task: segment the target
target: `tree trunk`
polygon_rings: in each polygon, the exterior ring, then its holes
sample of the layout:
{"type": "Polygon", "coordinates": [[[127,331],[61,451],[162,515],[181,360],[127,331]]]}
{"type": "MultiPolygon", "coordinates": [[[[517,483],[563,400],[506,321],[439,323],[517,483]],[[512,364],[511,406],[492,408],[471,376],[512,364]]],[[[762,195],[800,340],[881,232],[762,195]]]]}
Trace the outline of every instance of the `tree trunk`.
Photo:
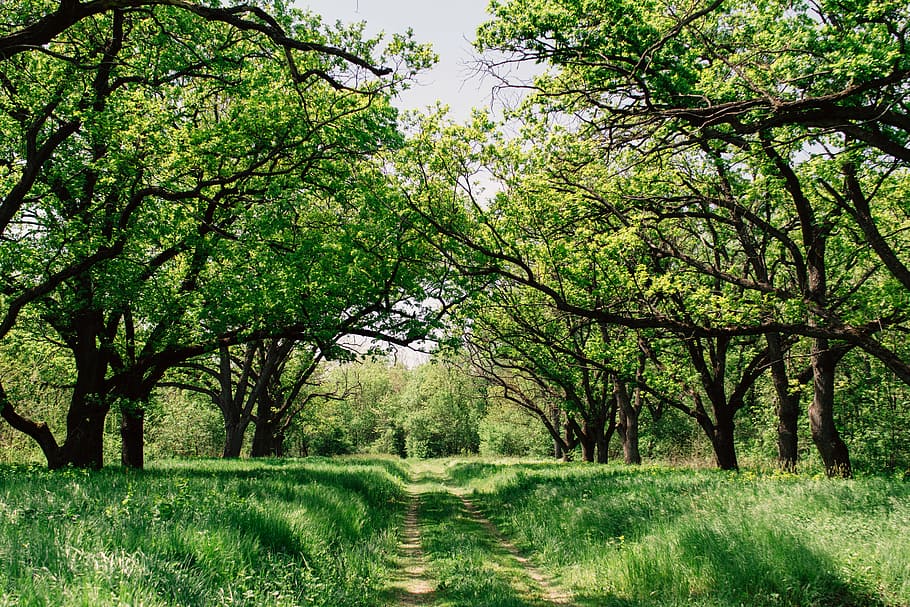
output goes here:
{"type": "Polygon", "coordinates": [[[781,470],[791,472],[795,471],[798,464],[798,422],[800,410],[800,393],[795,393],[779,400],[778,409],[778,464],[781,470]]]}
{"type": "Polygon", "coordinates": [[[225,441],[222,458],[236,458],[240,457],[247,424],[240,422],[234,422],[232,423],[225,423],[225,441]]]}
{"type": "Polygon", "coordinates": [[[595,458],[595,441],[591,438],[586,436],[581,438],[580,442],[582,450],[582,461],[587,462],[594,462],[595,458]]]}
{"type": "Polygon", "coordinates": [[[282,457],[284,454],[284,436],[276,429],[270,428],[262,431],[257,424],[251,447],[250,454],[251,458],[272,457],[282,457]]]}
{"type": "Polygon", "coordinates": [[[81,468],[101,469],[104,463],[103,441],[105,420],[110,408],[104,388],[104,377],[107,366],[100,351],[92,344],[76,350],[77,378],[67,417],[67,436],[62,448],[64,465],[68,464],[81,468]]]}
{"type": "Polygon", "coordinates": [[[104,326],[102,316],[96,311],[90,310],[74,316],[73,354],[77,373],[67,418],[67,436],[62,448],[64,465],[69,464],[82,468],[100,469],[104,464],[103,447],[104,423],[110,407],[107,397],[105,378],[108,368],[107,356],[99,344],[104,326]]]}
{"type": "Polygon", "coordinates": [[[79,468],[101,469],[104,463],[103,443],[104,426],[109,407],[99,404],[86,406],[71,407],[67,425],[68,429],[66,441],[61,449],[63,454],[62,465],[72,465],[79,468]]]}
{"type": "Polygon", "coordinates": [[[596,456],[595,460],[599,464],[604,464],[608,462],[608,442],[607,433],[604,427],[600,426],[594,429],[594,437],[596,456]]]}
{"type": "MultiPolygon", "coordinates": [[[[553,445],[554,457],[557,459],[561,459],[564,457],[563,442],[558,435],[553,435],[553,445]]],[[[561,427],[561,410],[557,407],[553,407],[551,411],[552,419],[552,427],[557,429],[561,427]]]]}
{"type": "Polygon", "coordinates": [[[568,420],[568,415],[567,420],[564,426],[564,434],[565,438],[564,440],[566,447],[563,452],[563,462],[569,462],[573,460],[573,451],[579,440],[574,430],[568,420]]]}
{"type": "Polygon", "coordinates": [[[798,419],[800,411],[801,390],[791,388],[784,359],[780,335],[775,333],[768,333],[766,337],[771,364],[770,366],[772,381],[777,396],[778,404],[777,410],[778,418],[778,464],[781,470],[793,472],[798,463],[798,419]]]}
{"type": "Polygon", "coordinates": [[[267,422],[256,422],[255,427],[254,434],[251,446],[250,456],[254,458],[269,457],[273,455],[272,442],[272,434],[270,426],[267,422]]]}
{"type": "Polygon", "coordinates": [[[578,436],[582,450],[582,461],[587,462],[595,462],[595,452],[596,438],[591,428],[586,422],[578,436]]]}
{"type": "Polygon", "coordinates": [[[710,440],[714,451],[716,464],[722,470],[738,470],[738,464],[735,447],[734,434],[735,426],[731,415],[716,415],[717,422],[712,422],[708,415],[700,415],[696,419],[710,440]]]}
{"type": "Polygon", "coordinates": [[[251,457],[280,457],[284,451],[283,444],[283,437],[278,426],[273,422],[269,420],[263,422],[256,422],[255,429],[250,453],[251,457]]]}
{"type": "Polygon", "coordinates": [[[272,447],[272,452],[275,457],[284,457],[286,453],[285,448],[285,441],[286,437],[283,431],[278,430],[273,434],[272,447]]]}
{"type": "Polygon", "coordinates": [[[255,429],[251,447],[251,457],[281,457],[284,452],[284,434],[282,428],[283,420],[280,414],[283,402],[271,395],[268,390],[263,390],[257,401],[257,414],[255,420],[255,429]]]}
{"type": "Polygon", "coordinates": [[[718,467],[724,470],[738,470],[738,463],[736,453],[734,437],[734,430],[735,426],[732,419],[720,419],[715,426],[712,437],[712,442],[718,467]]]}
{"type": "Polygon", "coordinates": [[[836,362],[829,348],[828,339],[820,338],[813,341],[811,352],[811,364],[813,372],[813,400],[809,410],[810,427],[813,440],[822,458],[828,477],[852,477],[852,469],[847,446],[840,437],[834,421],[834,393],[836,362]]]}
{"type": "Polygon", "coordinates": [[[121,457],[121,465],[127,468],[144,469],[144,408],[139,402],[131,402],[121,406],[121,420],[120,431],[122,440],[121,457]]]}
{"type": "Polygon", "coordinates": [[[63,467],[66,463],[63,458],[63,453],[46,423],[42,422],[35,422],[18,414],[9,399],[2,384],[0,384],[0,415],[15,429],[26,434],[38,443],[47,461],[48,468],[53,470],[63,467]]]}
{"type": "Polygon", "coordinates": [[[618,407],[619,421],[617,430],[622,441],[624,462],[630,465],[641,465],[641,460],[639,445],[639,417],[640,411],[633,406],[630,396],[624,382],[616,379],[614,389],[618,407]]]}

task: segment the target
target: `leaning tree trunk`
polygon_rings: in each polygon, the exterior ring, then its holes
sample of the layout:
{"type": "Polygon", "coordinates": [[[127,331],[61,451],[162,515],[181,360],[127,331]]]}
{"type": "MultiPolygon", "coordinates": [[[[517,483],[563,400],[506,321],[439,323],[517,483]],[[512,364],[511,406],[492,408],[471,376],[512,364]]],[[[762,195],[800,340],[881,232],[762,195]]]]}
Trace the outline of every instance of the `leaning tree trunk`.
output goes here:
{"type": "Polygon", "coordinates": [[[838,476],[848,478],[852,476],[852,470],[848,448],[840,436],[834,421],[834,393],[836,360],[829,348],[828,339],[819,338],[813,341],[811,352],[811,364],[813,372],[813,400],[809,410],[810,427],[813,440],[822,458],[828,477],[838,476]]]}
{"type": "Polygon", "coordinates": [[[20,415],[9,400],[2,383],[0,383],[0,416],[5,420],[15,429],[31,437],[40,447],[46,459],[49,469],[57,469],[66,465],[61,449],[47,424],[43,422],[36,422],[20,415]]]}

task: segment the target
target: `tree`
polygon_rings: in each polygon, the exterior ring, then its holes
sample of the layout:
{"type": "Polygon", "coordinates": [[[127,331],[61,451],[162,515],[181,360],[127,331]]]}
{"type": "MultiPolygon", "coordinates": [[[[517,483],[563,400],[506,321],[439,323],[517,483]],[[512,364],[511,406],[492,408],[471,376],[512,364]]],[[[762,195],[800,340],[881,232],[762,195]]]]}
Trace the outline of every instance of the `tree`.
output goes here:
{"type": "Polygon", "coordinates": [[[624,381],[620,378],[620,354],[611,336],[589,320],[555,312],[532,291],[513,289],[507,284],[493,284],[476,295],[464,314],[467,322],[465,336],[475,372],[500,389],[502,397],[535,414],[549,431],[554,441],[564,453],[575,447],[575,440],[563,438],[561,424],[554,423],[553,404],[566,415],[566,423],[571,435],[581,444],[583,461],[607,462],[609,442],[616,427],[618,401],[614,389],[624,381]]]}
{"type": "MultiPolygon", "coordinates": [[[[870,294],[894,293],[894,284],[905,288],[899,253],[905,246],[900,237],[876,238],[863,212],[872,194],[880,199],[876,225],[897,225],[894,194],[904,181],[902,96],[906,69],[902,42],[907,9],[895,2],[859,10],[847,3],[764,3],[760,10],[746,3],[701,2],[687,8],[619,2],[520,0],[491,6],[495,19],[480,29],[478,46],[505,53],[506,61],[539,61],[554,68],[536,80],[524,119],[531,127],[560,125],[570,136],[548,160],[565,160],[559,186],[590,193],[597,209],[587,214],[610,227],[604,234],[632,233],[663,267],[656,277],[649,265],[627,298],[605,298],[596,306],[556,287],[527,254],[527,247],[505,238],[502,213],[489,213],[466,177],[480,165],[478,148],[491,147],[487,124],[473,127],[476,145],[450,147],[449,159],[439,160],[440,139],[428,137],[418,142],[427,165],[461,177],[460,202],[431,185],[414,206],[468,272],[498,275],[541,291],[561,310],[613,325],[666,330],[683,338],[724,340],[763,336],[768,352],[782,353],[799,337],[812,341],[813,398],[809,411],[814,440],[830,475],[850,475],[850,458],[833,421],[836,364],[846,348],[859,347],[879,358],[905,382],[910,377],[906,363],[878,337],[906,320],[900,296],[884,298],[885,306],[869,307],[870,294]],[[851,254],[859,242],[875,250],[888,274],[851,254]],[[601,175],[594,190],[578,174],[588,165],[601,175]],[[657,302],[679,296],[688,316],[657,302]],[[576,147],[588,147],[582,164],[571,162],[576,147]],[[737,246],[730,254],[723,250],[728,238],[737,246]]],[[[782,462],[792,466],[794,402],[783,386],[792,384],[778,358],[771,367],[780,389],[782,462]]],[[[522,145],[540,145],[532,138],[522,145]]]]}
{"type": "Polygon", "coordinates": [[[480,443],[478,424],[485,409],[486,397],[482,385],[454,365],[441,362],[430,362],[417,368],[399,396],[406,436],[406,457],[419,458],[440,457],[478,452],[480,443]]]}
{"type": "MultiPolygon", "coordinates": [[[[353,174],[347,159],[357,159],[389,141],[394,134],[394,114],[377,85],[361,80],[360,70],[372,64],[352,53],[323,43],[315,18],[277,11],[274,19],[260,9],[237,8],[211,20],[180,7],[127,8],[80,16],[47,45],[8,53],[2,62],[7,142],[2,210],[4,292],[8,305],[1,329],[7,332],[26,303],[40,302],[43,316],[73,353],[78,368],[65,443],[59,447],[47,427],[20,416],[1,391],[3,418],[41,443],[50,465],[101,465],[101,427],[114,398],[124,403],[125,459],[141,466],[141,449],[126,449],[142,436],[140,405],[169,366],[211,349],[258,329],[268,318],[262,299],[216,317],[210,311],[240,279],[211,271],[219,264],[239,273],[243,246],[254,241],[261,250],[283,244],[257,241],[266,219],[312,201],[353,174]],[[229,17],[248,13],[264,20],[265,28],[229,17]],[[298,44],[281,27],[322,42],[298,44]],[[50,95],[39,82],[54,82],[50,95]]],[[[359,42],[357,31],[328,35],[368,57],[375,42],[359,42]]],[[[390,47],[422,64],[427,55],[399,38],[390,47]]],[[[64,3],[60,9],[100,8],[107,3],[64,3]]]]}

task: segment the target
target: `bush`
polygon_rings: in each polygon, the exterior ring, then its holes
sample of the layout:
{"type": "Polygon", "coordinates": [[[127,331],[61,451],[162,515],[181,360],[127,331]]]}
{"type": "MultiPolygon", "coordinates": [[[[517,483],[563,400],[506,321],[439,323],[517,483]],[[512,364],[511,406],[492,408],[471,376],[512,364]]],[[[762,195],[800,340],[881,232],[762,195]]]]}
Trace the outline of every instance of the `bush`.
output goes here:
{"type": "Polygon", "coordinates": [[[503,405],[499,407],[489,407],[486,416],[479,422],[480,453],[484,455],[543,457],[553,454],[552,438],[538,419],[527,414],[513,406],[503,405]]]}
{"type": "Polygon", "coordinates": [[[349,454],[353,452],[353,447],[349,439],[345,429],[337,426],[327,426],[319,429],[314,433],[309,436],[308,447],[308,451],[309,455],[320,456],[328,456],[349,454]]]}

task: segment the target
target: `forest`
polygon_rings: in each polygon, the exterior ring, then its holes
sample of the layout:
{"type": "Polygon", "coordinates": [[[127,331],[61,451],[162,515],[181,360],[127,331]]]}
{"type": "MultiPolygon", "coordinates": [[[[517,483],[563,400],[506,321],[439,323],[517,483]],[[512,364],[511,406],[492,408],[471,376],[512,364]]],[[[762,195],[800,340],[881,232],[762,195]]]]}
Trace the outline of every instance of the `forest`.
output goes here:
{"type": "Polygon", "coordinates": [[[441,104],[423,111],[402,111],[395,99],[438,59],[431,44],[409,31],[367,35],[364,24],[333,23],[285,0],[6,0],[0,10],[0,548],[2,557],[27,547],[0,581],[5,604],[252,604],[407,605],[910,604],[910,544],[872,539],[902,535],[910,470],[910,8],[906,0],[492,0],[471,44],[496,93],[521,99],[458,121],[441,104]],[[437,581],[432,594],[382,589],[392,574],[372,567],[396,551],[396,532],[419,534],[411,518],[424,520],[423,546],[401,557],[422,563],[437,581]],[[471,548],[459,524],[486,531],[504,570],[518,572],[510,588],[457,588],[483,578],[489,555],[445,561],[451,547],[471,548]],[[92,525],[106,528],[92,575],[73,574],[73,551],[88,550],[92,525]],[[222,521],[253,536],[232,537],[218,526],[219,492],[233,500],[222,521]],[[747,527],[731,530],[730,502],[752,514],[747,527]],[[689,517],[673,496],[683,495],[710,525],[689,517]],[[726,545],[749,544],[755,570],[726,545]],[[142,529],[160,527],[167,537],[142,539],[142,529]],[[801,520],[818,532],[809,542],[800,537],[801,520]],[[55,575],[76,585],[58,596],[55,575]],[[205,521],[193,518],[192,503],[205,504],[205,521]],[[614,503],[613,491],[629,491],[627,504],[614,503]],[[66,521],[66,538],[47,531],[66,521]],[[232,542],[245,557],[228,559],[232,542]]]}

